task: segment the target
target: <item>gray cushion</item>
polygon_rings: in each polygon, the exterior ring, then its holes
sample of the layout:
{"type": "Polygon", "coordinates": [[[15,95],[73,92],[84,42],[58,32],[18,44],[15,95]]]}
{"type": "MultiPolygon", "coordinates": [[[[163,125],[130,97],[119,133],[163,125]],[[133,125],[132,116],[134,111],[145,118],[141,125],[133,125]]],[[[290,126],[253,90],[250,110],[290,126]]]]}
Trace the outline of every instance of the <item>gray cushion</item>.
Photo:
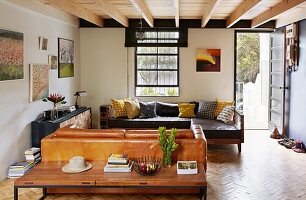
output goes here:
{"type": "Polygon", "coordinates": [[[139,102],[140,108],[140,114],[139,118],[151,118],[156,117],[156,102],[154,101],[152,102],[139,102]]]}
{"type": "Polygon", "coordinates": [[[210,119],[214,119],[214,113],[217,105],[217,101],[200,101],[199,104],[198,112],[197,113],[197,117],[199,118],[210,119]]]}

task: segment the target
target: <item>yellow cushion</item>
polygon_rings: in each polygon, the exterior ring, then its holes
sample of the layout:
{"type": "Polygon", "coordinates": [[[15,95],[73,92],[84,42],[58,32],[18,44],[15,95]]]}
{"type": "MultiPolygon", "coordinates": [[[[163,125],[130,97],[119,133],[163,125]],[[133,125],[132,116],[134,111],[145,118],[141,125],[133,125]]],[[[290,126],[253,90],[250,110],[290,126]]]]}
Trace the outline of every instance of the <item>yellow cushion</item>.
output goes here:
{"type": "Polygon", "coordinates": [[[217,104],[215,111],[215,117],[218,117],[219,115],[222,111],[227,105],[229,106],[233,106],[235,102],[220,101],[220,100],[216,98],[217,104]]]}
{"type": "Polygon", "coordinates": [[[115,118],[122,117],[126,117],[127,115],[126,109],[125,106],[124,100],[131,100],[131,98],[126,98],[128,99],[121,100],[111,99],[112,107],[114,111],[114,116],[115,118]]]}
{"type": "Polygon", "coordinates": [[[194,114],[195,104],[178,104],[179,110],[180,114],[179,112],[179,117],[183,118],[186,117],[196,117],[195,112],[194,114]]]}
{"type": "Polygon", "coordinates": [[[139,103],[137,99],[133,100],[135,101],[124,100],[125,106],[127,113],[128,118],[131,119],[139,116],[140,111],[140,107],[139,103]]]}

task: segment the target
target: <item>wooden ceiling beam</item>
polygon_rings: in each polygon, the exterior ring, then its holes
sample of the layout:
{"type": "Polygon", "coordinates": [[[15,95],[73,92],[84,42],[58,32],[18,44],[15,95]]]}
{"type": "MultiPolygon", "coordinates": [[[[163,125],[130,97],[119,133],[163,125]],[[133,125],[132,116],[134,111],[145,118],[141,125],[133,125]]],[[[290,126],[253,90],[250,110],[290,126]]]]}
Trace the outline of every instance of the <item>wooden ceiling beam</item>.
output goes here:
{"type": "Polygon", "coordinates": [[[80,5],[72,1],[54,0],[38,0],[45,4],[53,7],[64,12],[78,17],[86,20],[100,27],[102,27],[104,26],[103,19],[99,16],[88,10],[84,8],[80,5]]]}
{"type": "Polygon", "coordinates": [[[305,2],[305,0],[283,0],[271,8],[264,12],[252,19],[251,27],[254,28],[259,26],[284,13],[305,2]]]}
{"type": "Polygon", "coordinates": [[[150,27],[154,27],[154,20],[151,13],[145,4],[143,0],[130,0],[130,1],[136,9],[140,12],[142,16],[146,21],[149,25],[150,27]]]}
{"type": "Polygon", "coordinates": [[[112,4],[107,1],[103,0],[92,0],[95,5],[97,9],[100,9],[108,15],[117,21],[124,26],[127,27],[129,26],[128,19],[125,15],[124,15],[112,4]]]}
{"type": "Polygon", "coordinates": [[[177,29],[179,26],[179,15],[180,17],[179,10],[180,10],[179,7],[179,0],[173,0],[175,13],[175,22],[177,29]]]}
{"type": "Polygon", "coordinates": [[[245,0],[229,15],[231,16],[227,17],[226,22],[227,28],[229,28],[239,21],[244,15],[252,9],[259,5],[263,1],[261,0],[245,0]]]}
{"type": "Polygon", "coordinates": [[[223,0],[211,0],[208,6],[208,10],[207,11],[203,16],[202,20],[201,27],[204,28],[206,24],[207,24],[210,19],[212,15],[215,11],[220,5],[222,1],[223,0]]]}

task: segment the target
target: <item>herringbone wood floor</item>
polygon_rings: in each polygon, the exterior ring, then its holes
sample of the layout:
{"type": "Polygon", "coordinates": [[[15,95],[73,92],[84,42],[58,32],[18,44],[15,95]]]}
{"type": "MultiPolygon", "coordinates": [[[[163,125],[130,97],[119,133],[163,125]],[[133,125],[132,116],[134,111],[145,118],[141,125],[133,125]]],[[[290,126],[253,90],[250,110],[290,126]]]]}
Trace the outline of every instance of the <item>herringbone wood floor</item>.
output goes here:
{"type": "MultiPolygon", "coordinates": [[[[306,154],[298,154],[279,145],[276,140],[270,139],[268,131],[246,131],[245,138],[245,142],[242,146],[242,154],[237,154],[237,145],[209,145],[208,148],[208,200],[292,200],[298,199],[301,200],[306,200],[306,154]]],[[[45,199],[54,199],[58,200],[69,199],[104,200],[109,199],[116,200],[123,199],[130,200],[134,199],[139,200],[180,200],[187,199],[189,200],[198,199],[198,196],[188,195],[128,195],[100,194],[98,195],[61,195],[49,196],[45,199]]],[[[13,180],[6,180],[0,183],[0,199],[4,200],[13,199],[13,180]]],[[[20,199],[25,200],[39,199],[42,194],[41,189],[21,189],[19,192],[20,199]]]]}

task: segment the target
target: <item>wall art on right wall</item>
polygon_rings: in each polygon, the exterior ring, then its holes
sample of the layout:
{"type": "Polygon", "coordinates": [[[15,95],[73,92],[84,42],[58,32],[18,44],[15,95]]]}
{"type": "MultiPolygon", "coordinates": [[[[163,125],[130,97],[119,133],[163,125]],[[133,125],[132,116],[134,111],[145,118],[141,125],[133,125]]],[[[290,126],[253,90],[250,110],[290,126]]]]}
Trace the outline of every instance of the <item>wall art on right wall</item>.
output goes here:
{"type": "Polygon", "coordinates": [[[220,65],[221,49],[196,49],[196,72],[220,72],[220,65]]]}

